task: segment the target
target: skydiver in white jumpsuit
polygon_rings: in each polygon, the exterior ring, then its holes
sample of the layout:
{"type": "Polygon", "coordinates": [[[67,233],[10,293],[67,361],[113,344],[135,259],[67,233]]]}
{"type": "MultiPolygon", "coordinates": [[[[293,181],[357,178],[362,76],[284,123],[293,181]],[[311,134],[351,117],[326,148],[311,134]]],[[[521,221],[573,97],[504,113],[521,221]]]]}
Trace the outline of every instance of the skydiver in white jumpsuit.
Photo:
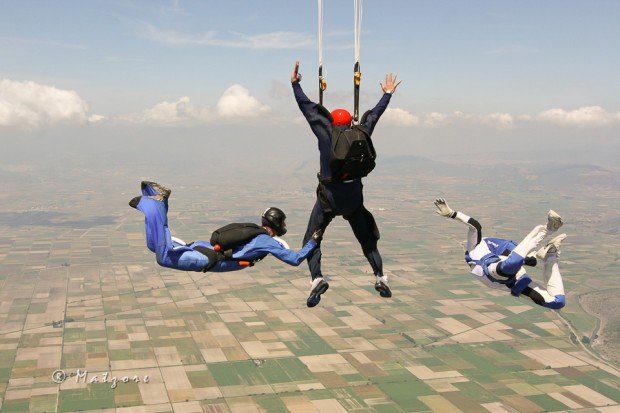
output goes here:
{"type": "Polygon", "coordinates": [[[533,254],[543,239],[557,231],[563,224],[562,218],[553,210],[549,211],[546,225],[538,225],[518,244],[506,239],[482,237],[482,228],[478,221],[459,211],[453,211],[443,198],[437,198],[434,203],[437,209],[436,213],[447,218],[455,219],[462,222],[468,226],[467,244],[465,255],[465,259],[471,269],[471,273],[477,276],[479,280],[490,287],[510,291],[513,296],[526,295],[535,303],[546,308],[559,309],[565,307],[565,295],[562,278],[558,266],[559,247],[562,241],[566,238],[566,234],[561,234],[552,239],[548,243],[533,254]],[[536,266],[537,259],[542,261],[542,269],[545,285],[543,286],[533,281],[526,272],[523,266],[536,266]]]}

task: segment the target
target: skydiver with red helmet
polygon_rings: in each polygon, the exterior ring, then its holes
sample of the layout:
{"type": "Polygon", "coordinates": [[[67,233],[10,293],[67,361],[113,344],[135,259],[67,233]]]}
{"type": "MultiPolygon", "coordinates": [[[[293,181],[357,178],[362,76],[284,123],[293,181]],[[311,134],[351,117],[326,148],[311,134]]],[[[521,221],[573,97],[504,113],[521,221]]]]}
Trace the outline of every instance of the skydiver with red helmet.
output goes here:
{"type": "MultiPolygon", "coordinates": [[[[361,178],[349,179],[334,176],[330,166],[330,160],[332,149],[331,145],[334,128],[345,130],[352,127],[352,115],[345,109],[335,109],[331,113],[321,105],[310,100],[300,86],[299,62],[296,62],[291,75],[292,87],[297,104],[317,139],[320,156],[319,184],[317,190],[317,199],[310,216],[306,233],[304,237],[304,243],[310,239],[316,228],[325,229],[334,217],[339,215],[348,221],[375,275],[375,288],[382,297],[391,297],[392,293],[388,285],[387,277],[383,273],[382,259],[377,247],[379,232],[373,216],[363,205],[363,187],[361,178]]],[[[377,105],[362,117],[360,124],[370,137],[379,119],[387,108],[393,94],[400,83],[396,81],[396,76],[390,74],[385,77],[385,84],[380,84],[383,94],[377,105]]],[[[329,287],[321,271],[321,252],[320,243],[310,254],[307,259],[312,279],[311,290],[307,302],[307,307],[314,307],[320,302],[321,296],[329,287]]]]}

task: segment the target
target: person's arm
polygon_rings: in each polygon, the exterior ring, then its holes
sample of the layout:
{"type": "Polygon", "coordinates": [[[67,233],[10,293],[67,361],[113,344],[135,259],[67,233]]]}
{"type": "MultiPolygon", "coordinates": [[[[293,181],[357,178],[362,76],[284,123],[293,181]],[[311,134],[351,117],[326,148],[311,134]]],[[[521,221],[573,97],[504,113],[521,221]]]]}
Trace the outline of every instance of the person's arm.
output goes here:
{"type": "Polygon", "coordinates": [[[304,261],[313,249],[316,248],[322,238],[323,230],[319,229],[314,232],[312,236],[298,252],[287,248],[273,238],[272,237],[266,247],[268,252],[278,259],[290,265],[297,266],[304,261]]]}
{"type": "Polygon", "coordinates": [[[439,198],[434,201],[436,208],[436,213],[447,218],[452,218],[464,223],[468,226],[467,243],[467,250],[468,252],[472,250],[482,241],[482,229],[480,223],[475,219],[459,211],[455,211],[451,209],[443,198],[439,198]]]}
{"type": "Polygon", "coordinates": [[[291,84],[293,88],[294,96],[298,105],[304,116],[313,109],[316,105],[316,103],[310,100],[301,87],[300,82],[302,77],[299,73],[299,61],[296,61],[293,70],[291,74],[291,84]]]}
{"type": "Polygon", "coordinates": [[[388,107],[391,97],[396,90],[401,81],[397,81],[397,77],[391,73],[386,75],[385,84],[380,83],[381,88],[384,93],[376,106],[365,114],[362,120],[363,124],[371,135],[379,119],[388,107]]]}
{"type": "Polygon", "coordinates": [[[299,63],[297,60],[291,75],[291,82],[295,99],[302,113],[308,122],[312,130],[317,137],[325,135],[329,137],[330,135],[331,122],[325,110],[321,111],[320,106],[308,98],[308,97],[304,92],[300,84],[301,76],[298,71],[299,69],[299,63]]]}
{"type": "Polygon", "coordinates": [[[307,257],[310,253],[317,245],[316,241],[311,239],[298,251],[293,250],[284,248],[282,245],[278,244],[278,247],[274,248],[269,251],[273,256],[282,261],[290,265],[297,266],[301,264],[307,257]]]}

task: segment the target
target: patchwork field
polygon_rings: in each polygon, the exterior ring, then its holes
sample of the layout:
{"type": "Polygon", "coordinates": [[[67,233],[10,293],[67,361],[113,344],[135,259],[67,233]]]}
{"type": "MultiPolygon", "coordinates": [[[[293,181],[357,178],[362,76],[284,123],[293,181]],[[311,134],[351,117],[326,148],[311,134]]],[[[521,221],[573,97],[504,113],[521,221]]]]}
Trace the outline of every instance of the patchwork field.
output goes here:
{"type": "MultiPolygon", "coordinates": [[[[8,187],[8,191],[36,194],[45,186],[56,196],[1,201],[0,232],[0,389],[1,411],[210,412],[525,412],[566,411],[611,412],[620,410],[620,368],[581,339],[595,331],[598,320],[581,309],[576,295],[618,286],[618,238],[600,230],[608,218],[607,205],[618,201],[618,193],[609,193],[594,207],[580,196],[548,196],[534,185],[525,208],[520,195],[497,186],[462,188],[460,182],[426,174],[401,179],[379,174],[367,181],[366,202],[381,230],[380,248],[395,296],[382,300],[373,289],[373,276],[345,220],[336,219],[328,229],[323,246],[323,266],[331,285],[319,306],[309,310],[304,303],[310,286],[306,265],[289,267],[270,256],[248,270],[225,274],[180,272],[159,267],[145,246],[142,215],[126,205],[138,192],[138,180],[119,189],[111,179],[103,185],[94,178],[8,187]],[[467,228],[433,214],[432,199],[444,195],[453,206],[479,218],[487,234],[517,238],[545,219],[546,210],[552,207],[566,216],[565,232],[570,234],[560,260],[569,305],[558,314],[496,290],[487,290],[466,272],[461,244],[467,228]],[[67,374],[60,384],[51,379],[56,369],[67,374]],[[593,267],[599,271],[596,281],[591,278],[593,267]]],[[[313,200],[313,182],[292,179],[288,185],[299,191],[265,187],[256,192],[241,183],[232,194],[226,182],[197,186],[184,186],[178,177],[170,203],[169,223],[173,233],[187,241],[209,238],[210,231],[230,221],[253,221],[267,205],[277,205],[288,213],[288,243],[298,249],[313,200]]]]}

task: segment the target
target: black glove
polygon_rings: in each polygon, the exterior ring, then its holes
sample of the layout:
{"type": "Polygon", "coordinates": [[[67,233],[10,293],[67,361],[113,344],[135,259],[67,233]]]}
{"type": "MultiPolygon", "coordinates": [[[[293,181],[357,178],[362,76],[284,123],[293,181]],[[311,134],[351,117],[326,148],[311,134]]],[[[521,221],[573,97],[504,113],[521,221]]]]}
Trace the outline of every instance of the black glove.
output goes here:
{"type": "Polygon", "coordinates": [[[323,229],[317,229],[312,235],[311,239],[314,240],[318,245],[321,241],[323,236],[323,229]]]}
{"type": "Polygon", "coordinates": [[[526,256],[524,260],[524,265],[534,267],[537,265],[537,260],[535,256],[526,256]]]}

